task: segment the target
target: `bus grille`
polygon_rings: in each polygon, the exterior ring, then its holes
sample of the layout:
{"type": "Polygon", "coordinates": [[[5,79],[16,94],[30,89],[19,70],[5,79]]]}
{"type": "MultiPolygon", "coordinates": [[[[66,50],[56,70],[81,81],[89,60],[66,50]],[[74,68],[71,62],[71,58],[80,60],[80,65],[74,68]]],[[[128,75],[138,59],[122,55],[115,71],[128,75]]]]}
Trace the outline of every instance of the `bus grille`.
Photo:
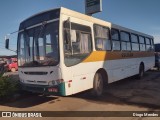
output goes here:
{"type": "Polygon", "coordinates": [[[47,75],[49,73],[47,72],[24,72],[24,74],[31,75],[47,75]]]}

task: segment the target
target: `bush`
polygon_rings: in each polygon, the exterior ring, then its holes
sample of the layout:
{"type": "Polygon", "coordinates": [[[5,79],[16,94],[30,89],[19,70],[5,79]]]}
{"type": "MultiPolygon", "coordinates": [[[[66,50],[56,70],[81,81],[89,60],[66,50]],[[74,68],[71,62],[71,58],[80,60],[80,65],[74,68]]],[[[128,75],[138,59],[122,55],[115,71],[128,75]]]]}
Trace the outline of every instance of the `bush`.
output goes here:
{"type": "Polygon", "coordinates": [[[12,97],[13,97],[14,94],[17,90],[18,92],[18,85],[19,85],[17,80],[12,79],[11,77],[5,76],[0,75],[0,97],[1,101],[3,99],[8,99],[12,97]]]}

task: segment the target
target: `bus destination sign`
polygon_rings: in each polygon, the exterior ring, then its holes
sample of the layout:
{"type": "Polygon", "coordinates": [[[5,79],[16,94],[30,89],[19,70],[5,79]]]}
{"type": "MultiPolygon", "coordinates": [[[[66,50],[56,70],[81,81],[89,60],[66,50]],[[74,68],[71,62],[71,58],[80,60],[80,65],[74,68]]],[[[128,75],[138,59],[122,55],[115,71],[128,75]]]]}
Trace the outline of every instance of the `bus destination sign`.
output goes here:
{"type": "Polygon", "coordinates": [[[85,5],[85,12],[87,15],[91,15],[95,13],[103,11],[102,10],[102,0],[86,0],[85,5]]]}

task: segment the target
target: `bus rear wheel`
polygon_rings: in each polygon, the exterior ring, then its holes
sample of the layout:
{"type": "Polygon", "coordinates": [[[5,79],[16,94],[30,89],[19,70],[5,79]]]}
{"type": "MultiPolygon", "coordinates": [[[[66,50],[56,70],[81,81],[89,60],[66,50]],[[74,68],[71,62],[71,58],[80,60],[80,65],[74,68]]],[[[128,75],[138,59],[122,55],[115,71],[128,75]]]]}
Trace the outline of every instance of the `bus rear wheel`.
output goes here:
{"type": "Polygon", "coordinates": [[[142,64],[140,64],[138,77],[140,79],[142,79],[144,75],[144,65],[142,64]]]}
{"type": "Polygon", "coordinates": [[[94,77],[94,78],[93,84],[92,95],[98,97],[102,95],[103,91],[103,77],[101,73],[97,72],[94,77]]]}

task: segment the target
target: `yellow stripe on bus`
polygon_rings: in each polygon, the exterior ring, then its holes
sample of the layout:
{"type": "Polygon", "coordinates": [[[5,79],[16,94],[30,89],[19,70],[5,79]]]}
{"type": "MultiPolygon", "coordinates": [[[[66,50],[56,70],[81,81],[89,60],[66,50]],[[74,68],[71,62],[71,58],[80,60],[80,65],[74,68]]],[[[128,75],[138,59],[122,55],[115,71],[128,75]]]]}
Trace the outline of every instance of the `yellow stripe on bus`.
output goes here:
{"type": "Polygon", "coordinates": [[[149,57],[154,56],[154,52],[130,52],[114,51],[93,51],[87,58],[82,61],[85,62],[92,62],[101,61],[110,60],[125,59],[134,58],[149,57]]]}

